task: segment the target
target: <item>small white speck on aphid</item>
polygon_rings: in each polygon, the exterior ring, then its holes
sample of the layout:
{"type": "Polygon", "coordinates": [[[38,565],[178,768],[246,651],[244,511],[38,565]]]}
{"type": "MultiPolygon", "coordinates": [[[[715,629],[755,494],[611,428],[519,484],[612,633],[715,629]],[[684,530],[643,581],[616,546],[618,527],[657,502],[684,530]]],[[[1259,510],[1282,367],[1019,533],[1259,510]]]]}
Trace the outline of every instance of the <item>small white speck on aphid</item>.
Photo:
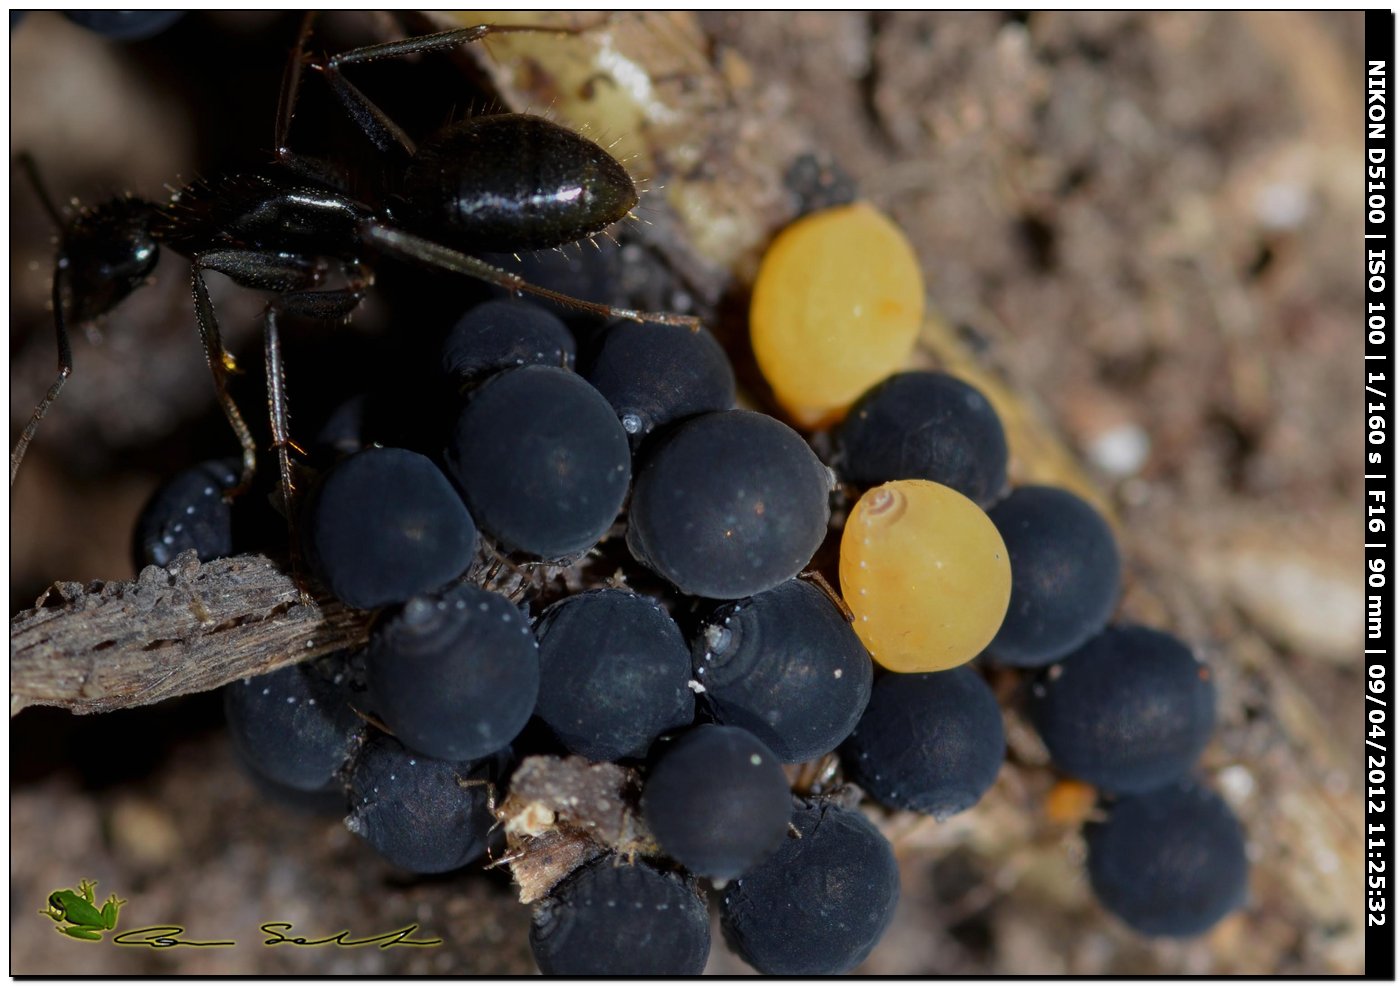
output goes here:
{"type": "Polygon", "coordinates": [[[760,755],[755,753],[750,755],[749,759],[751,764],[757,766],[762,765],[762,759],[760,755]]]}

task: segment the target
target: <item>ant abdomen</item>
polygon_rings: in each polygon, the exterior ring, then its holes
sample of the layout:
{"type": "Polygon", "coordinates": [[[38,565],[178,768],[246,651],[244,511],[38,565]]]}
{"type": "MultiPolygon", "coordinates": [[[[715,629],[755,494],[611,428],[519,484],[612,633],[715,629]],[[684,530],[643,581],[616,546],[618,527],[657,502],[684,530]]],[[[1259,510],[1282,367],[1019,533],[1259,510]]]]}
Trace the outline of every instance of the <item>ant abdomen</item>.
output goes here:
{"type": "Polygon", "coordinates": [[[402,209],[411,209],[413,222],[458,245],[504,252],[555,247],[591,236],[627,216],[639,197],[624,167],[594,142],[548,120],[523,114],[507,114],[466,120],[445,128],[421,145],[404,177],[402,209]]]}

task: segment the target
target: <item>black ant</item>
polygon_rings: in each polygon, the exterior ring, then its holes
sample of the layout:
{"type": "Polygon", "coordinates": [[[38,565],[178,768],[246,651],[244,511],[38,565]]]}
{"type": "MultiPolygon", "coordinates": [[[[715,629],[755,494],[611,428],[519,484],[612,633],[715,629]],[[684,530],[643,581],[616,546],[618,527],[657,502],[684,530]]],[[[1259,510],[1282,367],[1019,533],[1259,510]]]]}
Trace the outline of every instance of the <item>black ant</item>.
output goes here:
{"type": "Polygon", "coordinates": [[[114,198],[63,220],[29,159],[20,158],[46,211],[62,232],[54,273],[53,306],[60,371],[11,451],[11,483],[40,422],[74,368],[67,330],[109,311],[148,279],[163,246],[190,259],[195,316],[222,409],[242,446],[242,473],[229,498],[248,490],[255,473],[257,444],[227,388],[237,363],[224,346],[205,282],[205,271],[219,271],[241,286],[274,293],[263,316],[271,443],[278,456],[284,512],[292,523],[291,441],[279,328],[284,316],[344,320],[356,309],[373,280],[372,260],[386,256],[467,275],[516,293],[524,292],[609,317],[698,327],[695,317],[638,311],[585,302],[535,285],[467,254],[465,250],[512,252],[558,247],[592,236],[630,215],[639,196],[625,168],[594,142],[542,118],[523,114],[481,115],[445,125],[418,145],[341,72],[348,65],[446,50],[497,34],[524,32],[581,34],[593,28],[481,25],[356,48],[330,57],[311,58],[304,53],[316,15],[309,12],[303,21],[283,77],[275,125],[274,162],[264,169],[187,184],[162,205],[130,196],[114,198]],[[361,202],[349,194],[350,174],[338,164],[295,153],[288,140],[304,70],[323,76],[351,119],[386,160],[389,187],[378,203],[361,202]]]}

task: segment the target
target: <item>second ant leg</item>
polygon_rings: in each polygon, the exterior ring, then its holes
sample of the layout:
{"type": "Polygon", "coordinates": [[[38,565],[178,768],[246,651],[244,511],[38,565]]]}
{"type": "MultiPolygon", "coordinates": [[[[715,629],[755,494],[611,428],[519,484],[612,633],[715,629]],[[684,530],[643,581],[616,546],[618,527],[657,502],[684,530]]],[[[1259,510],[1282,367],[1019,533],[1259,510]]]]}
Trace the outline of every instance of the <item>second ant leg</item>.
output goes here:
{"type": "Polygon", "coordinates": [[[698,332],[701,320],[694,316],[633,310],[589,302],[534,285],[518,275],[493,266],[469,255],[399,229],[374,222],[361,227],[361,236],[386,252],[433,268],[461,273],[516,293],[528,293],[568,307],[612,318],[618,318],[641,323],[652,323],[682,326],[698,332]]]}
{"type": "MultiPolygon", "coordinates": [[[[309,62],[308,67],[322,74],[341,101],[351,119],[382,153],[401,153],[410,158],[415,152],[413,142],[395,122],[346,78],[341,71],[343,66],[445,50],[476,42],[493,35],[517,33],[539,33],[577,35],[593,30],[595,26],[577,28],[536,25],[500,25],[483,24],[355,48],[323,59],[309,62]]],[[[296,79],[289,83],[291,94],[288,98],[294,100],[296,79]]],[[[303,32],[309,31],[309,19],[303,24],[303,32]]],[[[299,38],[299,47],[306,40],[304,32],[299,38]]],[[[285,114],[290,121],[290,107],[285,114]]]]}
{"type": "Polygon", "coordinates": [[[298,448],[291,438],[289,428],[289,406],[287,398],[284,363],[281,348],[279,318],[286,314],[328,320],[344,319],[357,307],[364,294],[354,287],[345,289],[289,292],[270,302],[264,315],[264,337],[269,413],[273,448],[278,458],[282,505],[288,527],[294,572],[300,568],[300,548],[296,530],[296,488],[292,475],[291,450],[298,448]]]}

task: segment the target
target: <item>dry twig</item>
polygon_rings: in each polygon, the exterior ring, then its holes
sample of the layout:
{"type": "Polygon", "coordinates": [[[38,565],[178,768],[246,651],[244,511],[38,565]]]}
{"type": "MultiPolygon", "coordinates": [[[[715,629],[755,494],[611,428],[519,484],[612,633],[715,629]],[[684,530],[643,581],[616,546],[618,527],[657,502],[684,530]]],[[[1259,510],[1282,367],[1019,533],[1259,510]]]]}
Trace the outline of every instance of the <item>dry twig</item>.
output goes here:
{"type": "Polygon", "coordinates": [[[11,715],[30,705],[55,705],[76,713],[94,713],[149,704],[171,697],[214,689],[228,682],[366,642],[371,617],[323,596],[303,606],[295,581],[267,557],[249,554],[201,564],[188,550],[165,569],[149,565],[134,582],[56,583],[35,604],[11,619],[11,715]]]}

